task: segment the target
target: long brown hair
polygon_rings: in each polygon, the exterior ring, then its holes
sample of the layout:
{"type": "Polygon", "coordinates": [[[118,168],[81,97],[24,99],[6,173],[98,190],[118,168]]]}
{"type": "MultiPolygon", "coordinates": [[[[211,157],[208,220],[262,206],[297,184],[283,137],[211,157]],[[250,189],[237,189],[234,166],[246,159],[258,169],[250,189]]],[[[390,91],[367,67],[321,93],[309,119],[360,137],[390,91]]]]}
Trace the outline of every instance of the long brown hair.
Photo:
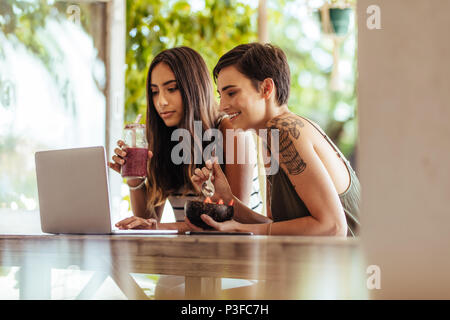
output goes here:
{"type": "Polygon", "coordinates": [[[194,148],[192,144],[191,151],[191,163],[177,165],[172,162],[171,157],[172,148],[180,142],[171,140],[172,132],[178,128],[183,128],[189,131],[193,143],[194,141],[194,121],[202,121],[202,133],[208,129],[213,128],[218,115],[218,111],[214,97],[212,80],[206,64],[202,57],[194,50],[188,47],[178,47],[163,51],[154,58],[148,70],[146,87],[147,99],[147,137],[149,148],[154,154],[153,158],[149,161],[147,169],[148,182],[147,191],[147,209],[154,215],[153,208],[163,203],[171,193],[176,192],[182,187],[191,192],[195,190],[190,178],[196,167],[194,163],[194,148]],[[160,62],[168,65],[174,74],[177,85],[180,91],[184,110],[184,115],[177,127],[167,127],[157,112],[153,102],[151,91],[151,75],[153,70],[160,62]]]}

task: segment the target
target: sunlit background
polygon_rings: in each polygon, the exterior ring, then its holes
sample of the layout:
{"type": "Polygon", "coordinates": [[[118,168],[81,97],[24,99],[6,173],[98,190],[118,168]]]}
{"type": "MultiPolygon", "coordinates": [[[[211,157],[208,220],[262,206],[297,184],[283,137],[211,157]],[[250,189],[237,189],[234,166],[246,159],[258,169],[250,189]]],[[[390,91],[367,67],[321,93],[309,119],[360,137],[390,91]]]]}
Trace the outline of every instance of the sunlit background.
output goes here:
{"type": "MultiPolygon", "coordinates": [[[[105,112],[106,108],[105,89],[107,78],[105,64],[104,29],[103,3],[77,4],[55,1],[32,1],[2,0],[0,22],[0,206],[3,211],[38,210],[37,192],[34,163],[34,151],[45,149],[105,144],[105,112]]],[[[354,18],[351,14],[349,33],[340,40],[337,77],[333,75],[334,63],[335,37],[322,33],[317,10],[324,1],[286,0],[284,1],[267,1],[269,41],[281,47],[287,54],[292,74],[292,86],[289,106],[292,111],[310,118],[319,123],[349,158],[353,159],[357,133],[355,81],[356,71],[354,18]]],[[[238,44],[257,40],[257,1],[179,1],[140,0],[127,2],[126,77],[124,116],[126,121],[133,121],[138,113],[146,114],[145,83],[148,62],[161,50],[175,46],[188,45],[199,51],[212,69],[220,55],[238,44]]],[[[125,202],[127,189],[123,188],[125,202]]],[[[124,204],[125,211],[130,208],[124,204]]]]}
{"type": "MultiPolygon", "coordinates": [[[[29,216],[38,224],[38,202],[34,158],[34,153],[39,150],[99,145],[105,145],[107,140],[106,115],[108,105],[106,89],[110,72],[107,67],[106,29],[107,14],[105,2],[72,2],[49,0],[0,0],[0,222],[0,231],[7,232],[8,224],[19,223],[24,215],[29,216]]],[[[356,73],[356,34],[353,11],[349,14],[349,31],[339,36],[327,34],[322,30],[318,10],[325,0],[267,0],[267,20],[268,40],[285,50],[291,68],[292,84],[289,108],[294,112],[310,118],[319,124],[357,168],[354,157],[357,139],[356,73]]],[[[258,41],[258,1],[216,0],[168,0],[126,0],[126,25],[124,118],[126,122],[133,121],[139,113],[146,114],[145,85],[146,72],[152,58],[163,49],[182,45],[190,46],[202,54],[211,70],[221,55],[238,44],[258,41]]],[[[125,184],[115,184],[110,189],[120,190],[120,212],[114,213],[116,218],[131,216],[128,189],[125,184]]],[[[14,279],[15,269],[0,268],[0,288],[4,288],[5,281],[14,279]]],[[[72,297],[71,288],[60,289],[55,281],[55,297],[72,297]]],[[[167,205],[162,221],[172,221],[171,207],[167,205]]],[[[78,270],[60,271],[65,278],[75,274],[86,277],[78,270]]]]}

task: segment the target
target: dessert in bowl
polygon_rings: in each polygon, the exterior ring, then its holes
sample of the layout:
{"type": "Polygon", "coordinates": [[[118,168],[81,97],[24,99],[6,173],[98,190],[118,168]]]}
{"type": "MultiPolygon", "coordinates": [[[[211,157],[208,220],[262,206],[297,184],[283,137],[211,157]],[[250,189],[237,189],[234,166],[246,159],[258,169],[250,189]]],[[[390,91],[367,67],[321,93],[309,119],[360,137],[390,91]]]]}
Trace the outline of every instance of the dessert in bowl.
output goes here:
{"type": "Polygon", "coordinates": [[[232,201],[229,205],[223,204],[222,200],[217,203],[212,203],[208,198],[204,201],[194,201],[188,200],[185,204],[185,214],[191,223],[203,229],[214,229],[208,225],[200,217],[203,213],[209,216],[213,219],[218,222],[223,222],[229,220],[233,217],[234,211],[232,201]]]}

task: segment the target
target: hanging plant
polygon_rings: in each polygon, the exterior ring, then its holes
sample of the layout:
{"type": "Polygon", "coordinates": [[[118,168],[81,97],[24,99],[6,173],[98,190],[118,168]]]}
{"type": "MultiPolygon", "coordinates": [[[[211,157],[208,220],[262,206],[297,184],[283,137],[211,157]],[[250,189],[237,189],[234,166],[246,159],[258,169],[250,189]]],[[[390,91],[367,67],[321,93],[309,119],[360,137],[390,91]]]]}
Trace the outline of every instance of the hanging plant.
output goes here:
{"type": "Polygon", "coordinates": [[[353,9],[354,0],[331,0],[326,2],[325,2],[323,6],[319,8],[318,13],[319,19],[321,24],[322,32],[333,35],[340,36],[344,36],[348,33],[348,29],[350,20],[350,15],[353,9]]]}
{"type": "Polygon", "coordinates": [[[339,56],[340,46],[345,37],[347,36],[350,22],[350,15],[356,0],[330,0],[325,2],[323,6],[317,10],[322,31],[325,35],[331,37],[334,45],[333,50],[333,68],[330,79],[330,89],[336,91],[342,90],[343,86],[339,76],[339,56]]]}

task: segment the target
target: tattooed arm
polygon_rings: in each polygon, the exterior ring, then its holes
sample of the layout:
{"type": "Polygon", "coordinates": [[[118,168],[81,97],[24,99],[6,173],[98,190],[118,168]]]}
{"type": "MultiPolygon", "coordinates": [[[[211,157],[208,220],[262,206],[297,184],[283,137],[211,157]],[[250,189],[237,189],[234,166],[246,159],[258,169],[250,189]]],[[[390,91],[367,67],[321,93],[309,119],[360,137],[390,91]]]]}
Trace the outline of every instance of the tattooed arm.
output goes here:
{"type": "MultiPolygon", "coordinates": [[[[282,118],[274,118],[269,123],[270,130],[278,130],[279,134],[279,163],[284,166],[288,173],[292,175],[296,175],[301,173],[306,169],[306,164],[300,156],[294,144],[300,137],[300,131],[304,126],[303,122],[293,116],[289,116],[282,118]]],[[[267,146],[270,150],[271,143],[270,140],[272,135],[268,135],[269,142],[267,146]]]]}
{"type": "MultiPolygon", "coordinates": [[[[233,219],[222,223],[216,222],[206,215],[202,215],[202,219],[208,224],[220,231],[248,231],[258,234],[287,235],[317,235],[346,236],[347,228],[344,212],[338,194],[326,169],[316,152],[300,118],[294,115],[273,118],[269,123],[270,130],[279,130],[279,149],[278,153],[280,166],[280,170],[284,170],[299,196],[303,201],[311,214],[311,216],[304,217],[273,223],[269,226],[270,219],[264,217],[261,221],[240,223],[233,219]]],[[[235,215],[242,216],[247,216],[251,210],[234,197],[236,201],[235,208],[235,215]]],[[[276,150],[270,150],[272,159],[277,157],[276,150]]],[[[220,167],[216,164],[214,169],[220,172],[220,167]]],[[[272,209],[273,217],[277,208],[272,209]]],[[[216,184],[221,176],[217,175],[216,184]]],[[[224,177],[221,182],[225,183],[226,179],[224,177]]],[[[270,140],[266,146],[271,146],[270,140]]],[[[231,191],[227,193],[232,196],[231,191]]]]}
{"type": "Polygon", "coordinates": [[[330,176],[315,150],[302,121],[298,116],[291,114],[274,118],[267,125],[272,130],[279,129],[279,157],[280,167],[287,175],[290,181],[310,212],[311,216],[294,219],[272,224],[272,234],[292,234],[315,235],[347,235],[345,215],[339,197],[330,176]]]}

